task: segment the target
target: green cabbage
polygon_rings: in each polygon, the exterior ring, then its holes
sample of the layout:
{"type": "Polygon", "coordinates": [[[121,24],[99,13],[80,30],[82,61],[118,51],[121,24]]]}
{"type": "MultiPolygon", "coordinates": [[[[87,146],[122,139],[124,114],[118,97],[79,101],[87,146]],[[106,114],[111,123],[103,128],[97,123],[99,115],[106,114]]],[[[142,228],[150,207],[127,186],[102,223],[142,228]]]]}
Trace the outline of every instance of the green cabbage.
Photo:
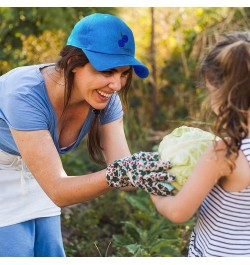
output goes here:
{"type": "Polygon", "coordinates": [[[160,160],[165,161],[170,161],[173,165],[172,169],[169,170],[170,173],[176,176],[176,180],[171,183],[177,191],[181,188],[188,178],[193,170],[195,166],[197,161],[209,145],[216,139],[213,134],[198,128],[189,127],[185,126],[180,127],[175,129],[170,134],[166,135],[160,143],[158,150],[160,160]]]}

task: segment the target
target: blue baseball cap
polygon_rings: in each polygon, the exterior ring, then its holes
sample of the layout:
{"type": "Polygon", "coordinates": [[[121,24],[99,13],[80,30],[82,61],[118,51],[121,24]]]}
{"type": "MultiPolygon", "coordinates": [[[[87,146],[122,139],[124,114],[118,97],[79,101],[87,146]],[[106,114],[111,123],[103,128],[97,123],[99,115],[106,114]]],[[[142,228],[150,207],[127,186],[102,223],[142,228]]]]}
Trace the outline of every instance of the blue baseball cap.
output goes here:
{"type": "Polygon", "coordinates": [[[128,66],[128,65],[133,66],[135,73],[141,78],[146,78],[149,74],[149,69],[135,58],[135,46],[133,34],[131,30],[122,20],[115,16],[107,14],[96,13],[85,17],[76,23],[67,41],[67,45],[70,45],[82,49],[89,61],[96,70],[103,71],[117,67],[128,66]]]}

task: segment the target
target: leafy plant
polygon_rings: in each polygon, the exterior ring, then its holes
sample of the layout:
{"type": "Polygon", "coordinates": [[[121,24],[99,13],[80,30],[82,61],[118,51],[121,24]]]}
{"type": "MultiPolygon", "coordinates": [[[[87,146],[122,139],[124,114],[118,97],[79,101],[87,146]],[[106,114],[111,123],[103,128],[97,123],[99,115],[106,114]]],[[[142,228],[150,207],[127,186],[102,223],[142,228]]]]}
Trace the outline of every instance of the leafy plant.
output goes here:
{"type": "Polygon", "coordinates": [[[118,250],[115,256],[153,257],[185,256],[187,253],[187,248],[190,232],[193,225],[193,220],[190,221],[184,224],[174,224],[164,218],[157,213],[147,193],[143,191],[139,190],[134,194],[126,194],[126,200],[134,209],[138,209],[131,214],[130,219],[122,222],[122,229],[123,233],[113,235],[114,245],[118,250]]]}

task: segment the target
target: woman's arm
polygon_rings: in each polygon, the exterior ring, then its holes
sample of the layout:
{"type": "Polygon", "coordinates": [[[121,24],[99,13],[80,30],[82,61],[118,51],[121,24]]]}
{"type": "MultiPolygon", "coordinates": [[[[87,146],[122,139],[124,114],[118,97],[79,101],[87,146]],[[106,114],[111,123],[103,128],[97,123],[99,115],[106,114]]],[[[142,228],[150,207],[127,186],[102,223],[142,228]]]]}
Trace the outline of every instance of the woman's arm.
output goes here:
{"type": "Polygon", "coordinates": [[[100,127],[101,144],[103,148],[103,153],[105,160],[107,164],[111,163],[116,160],[131,155],[127,142],[124,131],[123,123],[123,119],[121,118],[111,123],[101,126],[100,127]]]}
{"type": "MultiPolygon", "coordinates": [[[[126,137],[124,131],[123,123],[123,119],[122,118],[112,123],[110,123],[100,127],[101,133],[100,131],[102,145],[104,150],[103,149],[103,153],[106,163],[107,161],[107,164],[111,163],[118,159],[126,157],[131,155],[127,142],[126,137]],[[114,149],[113,146],[117,146],[114,149]]],[[[130,186],[126,187],[121,188],[121,190],[126,191],[133,191],[137,189],[137,188],[130,186]]]]}
{"type": "MultiPolygon", "coordinates": [[[[62,164],[60,157],[54,145],[53,141],[49,132],[45,130],[35,131],[18,131],[11,129],[12,134],[24,161],[38,182],[46,193],[54,203],[61,207],[78,203],[97,197],[111,189],[107,184],[106,175],[106,170],[104,170],[90,174],[79,176],[67,176],[62,164]]],[[[102,141],[104,149],[104,155],[108,163],[125,156],[130,155],[123,129],[122,119],[119,119],[102,127],[102,141]]]]}
{"type": "Polygon", "coordinates": [[[192,217],[199,207],[212,188],[222,176],[225,176],[229,174],[229,170],[225,158],[225,149],[220,146],[220,151],[215,151],[214,146],[210,146],[207,150],[199,160],[194,170],[182,189],[178,192],[176,196],[163,197],[159,196],[151,196],[153,202],[160,213],[171,221],[177,223],[185,222],[192,217]]]}

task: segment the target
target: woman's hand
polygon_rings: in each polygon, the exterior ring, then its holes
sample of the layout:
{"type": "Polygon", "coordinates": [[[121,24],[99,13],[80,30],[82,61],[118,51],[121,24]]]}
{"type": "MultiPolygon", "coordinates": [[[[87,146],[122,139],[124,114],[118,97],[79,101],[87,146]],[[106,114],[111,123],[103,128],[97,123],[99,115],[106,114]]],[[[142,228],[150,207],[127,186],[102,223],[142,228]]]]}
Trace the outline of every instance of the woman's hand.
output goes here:
{"type": "Polygon", "coordinates": [[[152,194],[164,196],[169,195],[170,193],[169,189],[162,184],[169,183],[175,180],[175,176],[172,175],[166,171],[172,167],[170,162],[165,162],[159,161],[158,153],[154,152],[139,152],[127,157],[115,161],[108,165],[106,172],[106,176],[109,187],[119,188],[123,187],[132,186],[142,189],[152,194]]]}

